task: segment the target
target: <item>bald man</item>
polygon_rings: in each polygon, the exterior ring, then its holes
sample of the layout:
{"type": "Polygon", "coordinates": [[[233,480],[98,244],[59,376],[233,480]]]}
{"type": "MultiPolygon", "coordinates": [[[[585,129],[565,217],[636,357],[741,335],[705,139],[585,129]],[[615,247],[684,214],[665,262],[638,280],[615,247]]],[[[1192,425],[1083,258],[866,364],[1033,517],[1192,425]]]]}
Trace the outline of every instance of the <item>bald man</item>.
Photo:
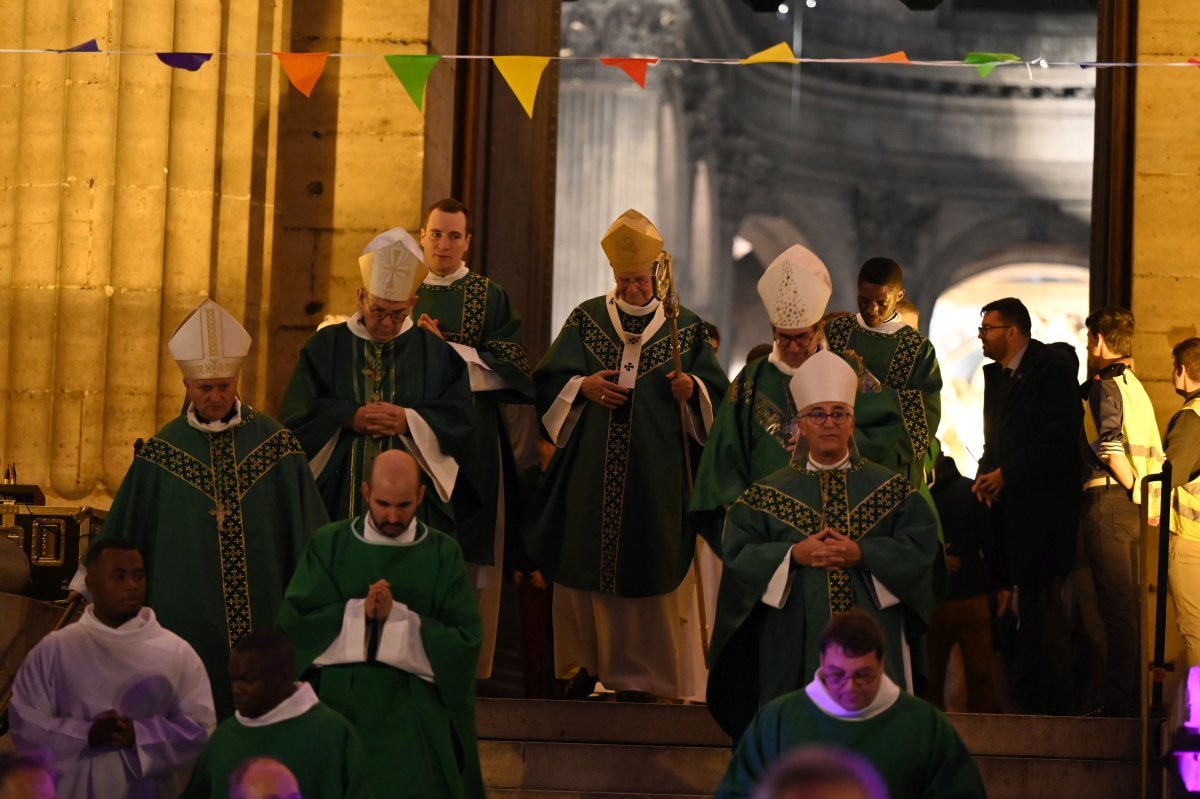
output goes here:
{"type": "Polygon", "coordinates": [[[277,799],[281,797],[297,797],[301,795],[297,780],[291,772],[283,763],[268,757],[256,757],[245,760],[231,775],[229,789],[230,799],[277,799]]]}
{"type": "Polygon", "coordinates": [[[461,551],[453,538],[416,520],[425,492],[416,460],[403,450],[389,450],[376,457],[367,480],[360,487],[366,514],[322,527],[315,533],[287,590],[278,624],[295,645],[297,671],[319,668],[319,698],[354,724],[363,742],[369,788],[374,799],[409,797],[484,797],[476,747],[474,717],[475,666],[481,643],[481,623],[461,551]]]}

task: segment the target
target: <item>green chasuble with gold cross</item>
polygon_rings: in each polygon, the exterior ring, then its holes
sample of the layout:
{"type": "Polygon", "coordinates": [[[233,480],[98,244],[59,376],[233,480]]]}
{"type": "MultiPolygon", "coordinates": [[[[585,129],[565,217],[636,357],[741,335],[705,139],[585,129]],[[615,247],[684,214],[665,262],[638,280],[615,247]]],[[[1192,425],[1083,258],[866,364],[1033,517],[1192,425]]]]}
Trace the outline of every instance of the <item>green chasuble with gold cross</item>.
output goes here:
{"type": "Polygon", "coordinates": [[[750,363],[735,377],[715,417],[697,472],[688,516],[717,552],[726,507],[736,501],[743,491],[755,481],[787,465],[791,458],[788,448],[798,414],[789,387],[790,377],[764,357],[750,363]]]}
{"type": "Polygon", "coordinates": [[[421,507],[421,519],[453,533],[457,516],[467,518],[478,513],[480,477],[475,471],[479,460],[470,456],[473,444],[471,402],[466,365],[448,344],[424,330],[406,323],[404,332],[387,342],[377,343],[354,333],[348,326],[361,323],[356,315],[347,322],[319,329],[305,345],[281,403],[280,420],[294,431],[310,461],[330,518],[334,520],[357,516],[364,510],[360,487],[375,457],[382,451],[410,446],[412,438],[358,434],[349,427],[358,408],[373,401],[382,401],[413,410],[430,427],[443,454],[458,464],[458,474],[449,502],[439,496],[437,485],[425,468],[422,473],[427,495],[421,507]]]}
{"type": "Polygon", "coordinates": [[[472,519],[457,519],[456,537],[468,562],[490,566],[494,560],[493,538],[497,523],[501,467],[504,463],[505,509],[510,513],[516,509],[515,493],[517,479],[512,462],[512,448],[501,420],[500,404],[531,404],[534,395],[530,364],[522,342],[521,323],[504,288],[484,276],[468,271],[464,276],[446,285],[424,283],[420,288],[417,303],[412,312],[414,319],[426,314],[436,320],[446,343],[472,349],[485,368],[467,362],[471,377],[474,444],[470,451],[479,478],[480,510],[472,519]]]}
{"type": "Polygon", "coordinates": [[[864,328],[855,315],[844,315],[827,320],[824,332],[831,349],[841,354],[852,350],[862,358],[864,366],[883,384],[879,393],[858,393],[855,403],[855,441],[862,456],[906,476],[916,487],[925,484],[924,459],[941,418],[940,394],[942,381],[935,351],[929,340],[907,324],[890,334],[864,328]]]}
{"type": "Polygon", "coordinates": [[[710,669],[707,697],[713,716],[735,740],[762,704],[806,684],[819,664],[818,638],[832,613],[860,608],[879,621],[885,631],[886,672],[903,687],[909,672],[920,691],[924,672],[923,637],[932,610],[934,563],[942,556],[933,512],[906,479],[877,464],[854,457],[849,469],[811,470],[794,463],[753,484],[728,511],[723,539],[724,572],[718,596],[717,615],[709,657],[710,669]],[[862,550],[863,565],[851,569],[830,571],[788,563],[787,583],[771,607],[764,600],[792,546],[828,526],[854,539],[862,550]]]}
{"type": "Polygon", "coordinates": [[[228,662],[231,646],[255,628],[270,628],[279,609],[284,590],[310,535],[328,520],[303,452],[294,435],[272,418],[241,403],[241,422],[222,432],[212,433],[193,428],[183,414],[167,424],[138,450],[97,539],[131,540],[142,553],[147,573],[147,605],[153,608],[161,624],[187,641],[198,653],[210,678],[217,715],[223,719],[233,712],[228,662]]]}
{"type": "MultiPolygon", "coordinates": [[[[656,319],[660,311],[639,317],[617,310],[610,294],[585,301],[574,309],[534,374],[538,412],[545,426],[548,410],[559,402],[570,381],[604,370],[625,370],[634,387],[624,408],[613,411],[586,400],[580,390],[569,403],[573,427],[567,435],[548,430],[558,446],[535,497],[525,539],[531,558],[551,580],[574,589],[625,597],[666,595],[680,584],[692,562],[696,533],[684,523],[688,499],[680,406],[672,396],[667,374],[673,371],[669,324],[656,319]],[[625,361],[631,346],[641,346],[636,361],[625,361]],[[626,336],[618,334],[611,317],[615,315],[626,336]],[[640,340],[628,345],[628,336],[640,340]]],[[[684,307],[678,320],[683,371],[699,381],[691,402],[691,423],[704,435],[702,393],[716,406],[727,390],[727,380],[716,359],[703,321],[684,307]]]]}

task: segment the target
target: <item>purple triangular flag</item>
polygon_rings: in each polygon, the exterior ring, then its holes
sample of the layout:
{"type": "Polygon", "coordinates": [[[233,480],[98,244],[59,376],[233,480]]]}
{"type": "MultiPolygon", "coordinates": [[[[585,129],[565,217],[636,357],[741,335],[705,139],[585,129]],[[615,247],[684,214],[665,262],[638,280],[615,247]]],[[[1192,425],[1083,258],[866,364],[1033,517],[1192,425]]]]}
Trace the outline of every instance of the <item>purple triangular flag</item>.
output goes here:
{"type": "Polygon", "coordinates": [[[170,67],[193,71],[197,71],[212,58],[212,53],[182,52],[157,52],[157,56],[160,61],[170,67]]]}
{"type": "Polygon", "coordinates": [[[96,39],[93,38],[78,45],[65,49],[51,49],[52,52],[62,53],[73,52],[100,52],[96,39]]]}

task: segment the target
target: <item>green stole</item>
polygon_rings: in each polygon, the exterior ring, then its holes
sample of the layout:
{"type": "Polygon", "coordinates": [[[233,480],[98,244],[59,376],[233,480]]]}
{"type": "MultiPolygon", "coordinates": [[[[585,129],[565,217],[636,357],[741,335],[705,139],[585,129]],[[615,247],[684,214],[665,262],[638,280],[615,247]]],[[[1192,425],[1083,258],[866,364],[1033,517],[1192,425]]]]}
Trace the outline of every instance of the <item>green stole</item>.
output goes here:
{"type": "Polygon", "coordinates": [[[813,471],[792,463],[751,486],[728,511],[723,539],[725,571],[718,595],[717,615],[709,657],[710,669],[708,700],[714,717],[735,738],[761,704],[802,685],[819,665],[818,635],[833,613],[859,608],[873,616],[885,630],[886,671],[898,684],[905,685],[904,643],[909,646],[915,683],[920,689],[924,672],[922,636],[933,608],[933,567],[941,552],[933,512],[904,477],[863,459],[854,459],[850,469],[813,471]],[[793,580],[785,605],[778,610],[761,602],[769,583],[793,545],[827,526],[852,538],[861,547],[864,563],[857,568],[834,571],[791,565],[793,580]],[[872,574],[900,601],[881,610],[872,574]]]}
{"type": "MultiPolygon", "coordinates": [[[[663,323],[641,346],[638,363],[623,363],[624,340],[611,323],[606,295],[586,301],[574,309],[534,374],[538,415],[542,418],[571,378],[606,370],[624,369],[635,381],[631,397],[621,411],[607,410],[578,394],[574,405],[580,416],[564,446],[556,451],[532,503],[524,541],[533,560],[549,579],[574,589],[625,597],[666,595],[680,584],[692,561],[696,533],[683,523],[688,499],[679,404],[673,399],[666,375],[673,371],[669,326],[663,323]]],[[[678,318],[682,368],[703,383],[716,406],[728,385],[713,352],[705,323],[685,307],[678,318]]],[[[621,323],[628,334],[645,328],[650,318],[621,314],[621,323]]]]}
{"type": "Polygon", "coordinates": [[[285,587],[309,536],[328,519],[296,437],[273,419],[242,403],[240,423],[224,432],[210,433],[194,429],[182,415],[167,424],[138,450],[96,540],[117,539],[135,542],[143,556],[148,577],[146,604],[153,607],[161,624],[187,641],[201,657],[211,682],[218,717],[225,718],[234,711],[227,665],[231,646],[255,628],[269,626],[277,613],[285,587]]]}
{"type": "Polygon", "coordinates": [[[383,578],[390,583],[393,598],[421,616],[420,638],[436,677],[432,683],[383,663],[340,664],[319,668],[320,699],[348,719],[358,731],[364,746],[368,782],[374,799],[402,796],[483,797],[475,733],[475,668],[481,643],[481,624],[462,555],[457,543],[447,535],[421,524],[414,543],[397,545],[367,543],[361,536],[363,521],[360,517],[328,524],[315,533],[289,585],[277,624],[295,645],[297,673],[307,670],[340,634],[347,600],[365,598],[369,585],[383,578]]]}

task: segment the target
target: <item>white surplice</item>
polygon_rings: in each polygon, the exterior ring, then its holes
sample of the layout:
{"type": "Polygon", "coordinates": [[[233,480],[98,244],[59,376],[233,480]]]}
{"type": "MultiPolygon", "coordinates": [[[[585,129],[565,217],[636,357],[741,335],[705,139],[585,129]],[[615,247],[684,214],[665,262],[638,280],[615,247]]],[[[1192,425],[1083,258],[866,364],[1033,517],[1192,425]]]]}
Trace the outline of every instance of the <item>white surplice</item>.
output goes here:
{"type": "Polygon", "coordinates": [[[114,629],[102,624],[89,606],[79,621],[49,635],[29,652],[17,673],[9,713],[17,751],[41,751],[50,755],[59,774],[58,795],[75,799],[170,799],[179,795],[193,764],[216,724],[209,680],[198,655],[182,638],[160,627],[151,608],[143,608],[138,616],[114,629]],[[88,744],[88,733],[96,716],[113,709],[134,720],[135,746],[125,749],[92,750],[88,744]]]}

